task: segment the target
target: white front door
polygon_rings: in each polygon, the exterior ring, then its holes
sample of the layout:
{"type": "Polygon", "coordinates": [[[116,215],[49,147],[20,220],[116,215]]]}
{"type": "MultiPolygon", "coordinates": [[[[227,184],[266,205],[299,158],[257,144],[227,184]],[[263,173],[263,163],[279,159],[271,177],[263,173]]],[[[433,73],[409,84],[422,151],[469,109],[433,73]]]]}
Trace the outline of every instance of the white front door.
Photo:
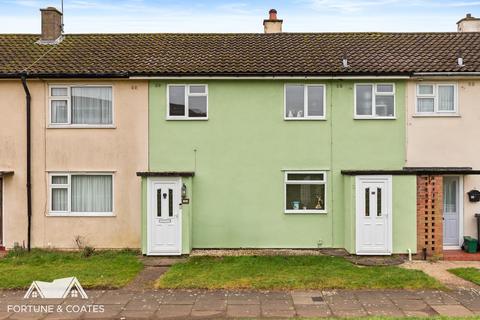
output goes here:
{"type": "Polygon", "coordinates": [[[181,182],[180,178],[171,179],[152,178],[149,183],[149,196],[147,230],[147,255],[181,255],[181,182]]]}
{"type": "Polygon", "coordinates": [[[443,243],[444,247],[458,248],[460,245],[460,199],[459,195],[460,183],[460,177],[454,176],[444,176],[443,179],[443,243]]]}
{"type": "Polygon", "coordinates": [[[392,236],[391,231],[392,197],[391,176],[377,176],[362,177],[358,176],[356,182],[356,253],[359,255],[388,255],[392,253],[392,236]]]}

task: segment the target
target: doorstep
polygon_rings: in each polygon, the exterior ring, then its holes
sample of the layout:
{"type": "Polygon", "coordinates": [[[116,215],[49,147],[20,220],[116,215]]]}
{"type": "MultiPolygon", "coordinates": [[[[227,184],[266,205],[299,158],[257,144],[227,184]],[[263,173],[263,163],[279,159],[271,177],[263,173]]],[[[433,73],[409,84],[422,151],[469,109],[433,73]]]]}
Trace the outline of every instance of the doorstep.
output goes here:
{"type": "Polygon", "coordinates": [[[480,261],[480,252],[474,253],[467,253],[461,250],[444,250],[443,253],[443,260],[450,261],[480,261]]]}

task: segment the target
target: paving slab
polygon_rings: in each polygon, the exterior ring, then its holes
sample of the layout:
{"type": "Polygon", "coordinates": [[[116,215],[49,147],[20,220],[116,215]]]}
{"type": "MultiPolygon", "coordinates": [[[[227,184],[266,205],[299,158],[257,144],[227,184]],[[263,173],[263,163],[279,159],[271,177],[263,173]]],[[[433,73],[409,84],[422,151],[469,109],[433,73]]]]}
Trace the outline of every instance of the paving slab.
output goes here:
{"type": "Polygon", "coordinates": [[[77,319],[81,319],[83,315],[83,313],[77,313],[63,312],[60,312],[56,313],[51,313],[47,315],[44,319],[53,320],[60,320],[77,319]]]}
{"type": "Polygon", "coordinates": [[[159,301],[155,300],[146,299],[144,300],[132,300],[128,302],[125,306],[125,310],[131,311],[144,310],[148,310],[157,311],[160,306],[160,305],[159,301]]]}
{"type": "Polygon", "coordinates": [[[189,304],[193,305],[200,294],[200,293],[196,292],[175,291],[167,293],[163,298],[162,303],[163,304],[189,304]]]}
{"type": "MultiPolygon", "coordinates": [[[[417,317],[419,318],[430,317],[433,315],[428,312],[420,311],[405,311],[405,316],[410,317],[417,317]]],[[[436,313],[435,315],[437,315],[436,313]]]]}
{"type": "Polygon", "coordinates": [[[301,305],[295,305],[296,313],[297,317],[330,317],[332,316],[332,312],[328,306],[327,304],[318,305],[318,304],[315,305],[303,304],[301,305]]]}
{"type": "Polygon", "coordinates": [[[422,296],[419,293],[419,291],[407,290],[380,290],[380,292],[384,292],[384,294],[388,297],[392,299],[399,299],[418,300],[422,300],[422,296]]]}
{"type": "Polygon", "coordinates": [[[196,311],[223,311],[225,310],[227,305],[227,301],[226,300],[216,299],[206,299],[200,300],[201,299],[197,300],[193,306],[193,310],[196,311]]]}
{"type": "Polygon", "coordinates": [[[457,317],[468,316],[472,316],[473,314],[474,313],[461,305],[434,305],[436,306],[432,306],[432,307],[436,312],[442,316],[453,316],[457,317]]]}
{"type": "Polygon", "coordinates": [[[109,304],[122,305],[128,304],[127,303],[133,298],[134,294],[132,293],[128,293],[112,291],[113,292],[107,292],[103,295],[96,299],[95,302],[96,304],[111,305],[109,304]]]}
{"type": "Polygon", "coordinates": [[[357,300],[342,300],[336,299],[338,300],[327,302],[329,306],[333,309],[338,310],[354,310],[363,309],[363,307],[361,303],[357,300]]]}
{"type": "Polygon", "coordinates": [[[423,299],[427,304],[432,305],[453,304],[459,304],[459,302],[447,292],[439,291],[423,291],[416,294],[423,299]]]}
{"type": "MultiPolygon", "coordinates": [[[[457,302],[457,304],[461,302],[461,304],[469,309],[469,310],[474,311],[480,311],[480,291],[473,289],[468,289],[464,290],[457,290],[450,293],[450,294],[457,302]]],[[[444,303],[447,304],[451,304],[449,303],[444,303]]]]}
{"type": "Polygon", "coordinates": [[[248,318],[253,317],[255,318],[260,317],[261,313],[260,305],[258,304],[247,304],[239,305],[234,304],[232,305],[228,305],[227,308],[226,315],[227,317],[238,318],[248,318]]]}
{"type": "Polygon", "coordinates": [[[6,319],[11,315],[13,314],[10,312],[1,312],[0,310],[0,320],[6,319]]]}
{"type": "Polygon", "coordinates": [[[128,319],[148,319],[152,318],[155,312],[156,311],[150,310],[124,310],[119,314],[119,318],[127,320],[128,319]]]}
{"type": "Polygon", "coordinates": [[[16,320],[25,319],[42,319],[46,317],[47,315],[48,314],[36,313],[13,313],[8,319],[16,320]]]}
{"type": "Polygon", "coordinates": [[[352,317],[363,317],[367,316],[367,315],[366,311],[362,309],[350,310],[337,310],[332,308],[333,315],[337,317],[343,317],[341,318],[352,317]]]}
{"type": "Polygon", "coordinates": [[[280,318],[287,318],[294,317],[296,313],[295,314],[295,310],[264,310],[262,307],[262,315],[263,317],[280,318]]]}
{"type": "Polygon", "coordinates": [[[393,303],[402,310],[405,311],[421,311],[429,307],[426,302],[422,300],[408,299],[392,299],[393,303]]]}
{"type": "Polygon", "coordinates": [[[209,319],[214,318],[219,318],[224,317],[225,313],[223,311],[213,310],[192,310],[191,313],[191,317],[196,318],[205,318],[209,319]]]}
{"type": "MultiPolygon", "coordinates": [[[[30,305],[44,305],[46,304],[46,300],[41,298],[30,298],[28,299],[24,299],[23,302],[26,303],[30,305]]],[[[51,305],[61,305],[66,300],[64,299],[48,299],[48,304],[51,305]]]]}
{"type": "Polygon", "coordinates": [[[292,291],[291,294],[292,299],[294,304],[297,305],[308,305],[323,304],[327,303],[324,300],[323,296],[321,291],[304,291],[300,292],[292,291]],[[319,299],[317,300],[314,299],[319,299]]]}
{"type": "Polygon", "coordinates": [[[394,306],[364,306],[364,308],[369,316],[374,316],[395,317],[402,317],[404,316],[404,312],[403,312],[398,308],[394,306]]]}
{"type": "Polygon", "coordinates": [[[179,305],[164,305],[160,306],[159,310],[154,314],[154,317],[159,319],[180,318],[184,318],[189,317],[192,309],[192,305],[188,305],[182,304],[179,305]]]}
{"type": "Polygon", "coordinates": [[[260,295],[260,299],[263,300],[280,300],[291,299],[290,293],[288,292],[280,292],[273,291],[269,292],[262,292],[260,295]]]}
{"type": "Polygon", "coordinates": [[[124,306],[119,304],[115,304],[117,305],[105,305],[104,312],[94,313],[90,313],[86,312],[84,313],[82,318],[85,319],[109,319],[116,318],[123,310],[124,312],[124,306]]]}
{"type": "Polygon", "coordinates": [[[261,301],[261,306],[262,310],[294,310],[294,306],[291,300],[270,300],[266,301],[261,301]]]}
{"type": "Polygon", "coordinates": [[[232,292],[228,294],[227,301],[228,305],[258,305],[260,304],[260,300],[259,293],[257,292],[232,292]]]}

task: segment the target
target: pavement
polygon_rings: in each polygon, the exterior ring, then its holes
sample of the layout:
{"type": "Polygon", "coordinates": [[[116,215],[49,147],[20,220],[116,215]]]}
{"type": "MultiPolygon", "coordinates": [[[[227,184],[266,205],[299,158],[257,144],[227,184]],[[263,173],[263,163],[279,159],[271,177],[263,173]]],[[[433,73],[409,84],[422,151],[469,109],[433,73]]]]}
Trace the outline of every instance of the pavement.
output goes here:
{"type": "Polygon", "coordinates": [[[87,290],[88,299],[23,299],[24,291],[0,291],[0,319],[131,319],[246,318],[330,317],[387,316],[432,316],[436,315],[453,316],[480,316],[480,291],[469,289],[445,291],[369,290],[279,291],[235,291],[175,290],[148,290],[134,291],[122,289],[105,291],[87,290]]]}

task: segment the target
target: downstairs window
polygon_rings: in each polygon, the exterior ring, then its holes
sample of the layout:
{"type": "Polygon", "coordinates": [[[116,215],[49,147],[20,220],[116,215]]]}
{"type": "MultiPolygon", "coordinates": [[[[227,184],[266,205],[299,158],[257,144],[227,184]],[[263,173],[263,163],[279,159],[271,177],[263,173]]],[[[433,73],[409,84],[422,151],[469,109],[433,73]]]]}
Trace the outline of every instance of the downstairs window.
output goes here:
{"type": "Polygon", "coordinates": [[[311,171],[307,172],[303,171],[287,171],[285,174],[285,209],[284,207],[285,213],[326,213],[326,173],[321,171],[311,171]]]}
{"type": "Polygon", "coordinates": [[[49,175],[50,187],[50,215],[57,215],[113,215],[113,174],[88,173],[84,174],[55,173],[49,175]]]}

